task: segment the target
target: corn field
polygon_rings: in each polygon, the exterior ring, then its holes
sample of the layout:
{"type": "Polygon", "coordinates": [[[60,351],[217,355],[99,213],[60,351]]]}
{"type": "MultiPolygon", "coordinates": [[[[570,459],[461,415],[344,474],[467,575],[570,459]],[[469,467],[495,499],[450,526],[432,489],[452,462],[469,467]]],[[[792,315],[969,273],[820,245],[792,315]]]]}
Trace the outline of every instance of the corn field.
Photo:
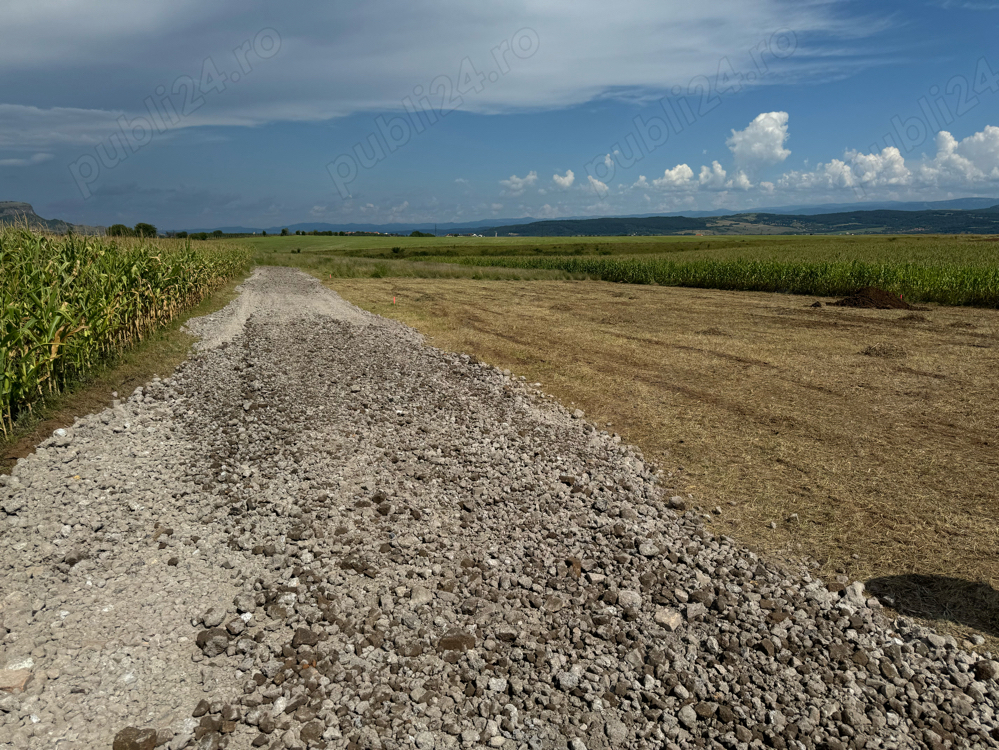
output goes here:
{"type": "Polygon", "coordinates": [[[56,394],[103,360],[139,342],[149,332],[194,305],[248,265],[248,254],[240,247],[220,243],[198,244],[197,249],[177,241],[141,241],[79,236],[56,237],[39,235],[24,228],[0,228],[0,419],[3,435],[8,436],[18,416],[49,394],[56,394]]]}
{"type": "MultiPolygon", "coordinates": [[[[775,292],[824,296],[846,296],[863,287],[875,286],[902,296],[908,301],[999,308],[999,265],[938,264],[847,262],[799,262],[775,260],[709,260],[675,261],[662,258],[606,258],[567,256],[530,257],[526,256],[468,257],[448,258],[447,262],[470,266],[558,270],[613,282],[750,291],[775,292]]],[[[445,258],[431,258],[426,260],[441,261],[445,258]]]]}

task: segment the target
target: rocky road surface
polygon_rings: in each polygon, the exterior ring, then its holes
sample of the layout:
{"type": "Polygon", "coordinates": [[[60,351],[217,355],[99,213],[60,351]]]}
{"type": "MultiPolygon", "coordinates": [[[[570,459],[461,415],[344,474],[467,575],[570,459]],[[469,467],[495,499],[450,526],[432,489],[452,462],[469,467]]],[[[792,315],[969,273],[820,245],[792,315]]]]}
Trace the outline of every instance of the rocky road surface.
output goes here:
{"type": "Polygon", "coordinates": [[[425,346],[412,330],[355,309],[303,273],[259,268],[227,309],[192,323],[203,343],[174,376],[139,388],[129,399],[54,435],[0,483],[0,746],[15,748],[386,748],[546,748],[982,748],[999,746],[999,663],[901,619],[888,621],[860,584],[826,586],[803,565],[791,570],[758,558],[727,538],[714,536],[646,467],[637,451],[491,366],[425,346]]]}

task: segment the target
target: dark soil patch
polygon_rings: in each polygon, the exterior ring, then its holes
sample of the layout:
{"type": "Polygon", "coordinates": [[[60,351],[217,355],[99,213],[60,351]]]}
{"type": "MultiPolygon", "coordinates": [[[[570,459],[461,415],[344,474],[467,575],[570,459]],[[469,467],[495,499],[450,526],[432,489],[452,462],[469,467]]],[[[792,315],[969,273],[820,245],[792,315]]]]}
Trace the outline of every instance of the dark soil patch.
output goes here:
{"type": "Polygon", "coordinates": [[[874,309],[893,309],[914,310],[925,309],[915,307],[906,302],[901,298],[876,287],[865,287],[849,297],[830,303],[835,306],[874,309]]]}

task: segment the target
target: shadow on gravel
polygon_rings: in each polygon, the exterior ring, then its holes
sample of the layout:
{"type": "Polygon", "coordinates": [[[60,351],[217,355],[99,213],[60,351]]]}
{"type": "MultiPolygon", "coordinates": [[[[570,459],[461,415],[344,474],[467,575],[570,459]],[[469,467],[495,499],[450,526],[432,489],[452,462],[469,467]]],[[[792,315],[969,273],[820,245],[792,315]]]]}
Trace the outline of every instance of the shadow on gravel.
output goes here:
{"type": "Polygon", "coordinates": [[[999,638],[999,592],[988,584],[941,576],[912,574],[875,578],[866,582],[866,589],[884,604],[903,614],[929,619],[947,621],[975,628],[985,634],[999,638]]]}

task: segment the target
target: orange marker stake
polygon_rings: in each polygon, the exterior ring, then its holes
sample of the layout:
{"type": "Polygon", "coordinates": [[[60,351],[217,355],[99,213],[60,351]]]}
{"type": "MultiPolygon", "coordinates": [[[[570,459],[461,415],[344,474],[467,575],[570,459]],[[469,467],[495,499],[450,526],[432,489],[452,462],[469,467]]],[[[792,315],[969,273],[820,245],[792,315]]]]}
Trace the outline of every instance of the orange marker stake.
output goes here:
{"type": "Polygon", "coordinates": [[[394,295],[393,300],[393,305],[397,304],[396,303],[396,298],[394,295]]]}

